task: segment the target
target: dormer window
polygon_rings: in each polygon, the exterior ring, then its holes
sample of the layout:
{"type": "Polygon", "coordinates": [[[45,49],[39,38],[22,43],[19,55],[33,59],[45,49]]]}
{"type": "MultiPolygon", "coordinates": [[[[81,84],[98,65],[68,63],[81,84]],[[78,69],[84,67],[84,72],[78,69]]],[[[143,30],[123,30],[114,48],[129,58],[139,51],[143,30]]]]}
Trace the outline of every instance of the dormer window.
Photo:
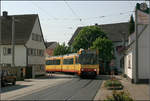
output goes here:
{"type": "Polygon", "coordinates": [[[41,35],[40,35],[33,33],[32,34],[32,40],[41,42],[42,40],[42,39],[41,35]]]}

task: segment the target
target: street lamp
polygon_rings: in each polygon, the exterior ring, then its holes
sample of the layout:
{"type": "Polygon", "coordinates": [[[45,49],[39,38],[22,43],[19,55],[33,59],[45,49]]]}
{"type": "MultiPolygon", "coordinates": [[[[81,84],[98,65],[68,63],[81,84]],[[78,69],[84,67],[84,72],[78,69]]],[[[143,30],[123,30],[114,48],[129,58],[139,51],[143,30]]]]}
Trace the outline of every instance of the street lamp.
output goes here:
{"type": "Polygon", "coordinates": [[[15,19],[13,15],[12,17],[12,67],[15,67],[15,41],[14,43],[15,35],[15,19]]]}

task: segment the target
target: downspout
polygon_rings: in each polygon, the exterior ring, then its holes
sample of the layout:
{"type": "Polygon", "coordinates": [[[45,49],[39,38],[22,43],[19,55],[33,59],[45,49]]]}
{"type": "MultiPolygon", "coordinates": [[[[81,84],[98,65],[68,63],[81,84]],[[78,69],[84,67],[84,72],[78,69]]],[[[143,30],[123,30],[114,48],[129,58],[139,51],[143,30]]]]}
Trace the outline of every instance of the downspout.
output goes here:
{"type": "Polygon", "coordinates": [[[26,68],[28,65],[28,49],[26,45],[23,46],[26,48],[26,68]]]}
{"type": "Polygon", "coordinates": [[[135,45],[136,43],[135,48],[135,72],[134,83],[138,83],[138,57],[139,59],[138,54],[138,22],[137,17],[138,19],[137,12],[137,7],[136,5],[135,12],[135,28],[136,38],[135,45]]]}
{"type": "MultiPolygon", "coordinates": [[[[149,1],[149,44],[150,42],[150,0],[149,1]]],[[[150,83],[150,74],[149,76],[149,85],[150,83]]],[[[150,67],[149,69],[149,75],[150,73],[150,67]]],[[[149,54],[149,59],[150,57],[150,52],[149,54]]],[[[150,51],[150,47],[149,45],[149,49],[150,51]]],[[[150,66],[150,63],[149,64],[150,66]]],[[[149,94],[150,94],[150,93],[149,92],[149,94]]]]}

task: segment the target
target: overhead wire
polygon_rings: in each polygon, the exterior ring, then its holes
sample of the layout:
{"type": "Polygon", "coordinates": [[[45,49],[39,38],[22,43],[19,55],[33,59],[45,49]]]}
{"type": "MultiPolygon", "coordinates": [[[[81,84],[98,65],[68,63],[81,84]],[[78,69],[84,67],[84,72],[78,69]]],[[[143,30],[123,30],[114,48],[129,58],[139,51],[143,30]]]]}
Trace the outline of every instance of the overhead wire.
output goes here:
{"type": "MultiPolygon", "coordinates": [[[[62,18],[57,18],[52,15],[48,12],[42,8],[40,7],[36,4],[32,2],[31,3],[40,10],[42,10],[44,13],[48,18],[51,17],[52,17],[52,19],[50,18],[49,20],[79,20],[80,22],[84,20],[96,19],[108,17],[112,16],[116,16],[119,14],[115,14],[105,15],[92,17],[84,18],[79,17],[77,14],[72,8],[66,1],[67,0],[64,0],[65,3],[70,10],[76,17],[77,18],[71,18],[73,19],[69,18],[64,18],[60,17],[62,18]],[[48,16],[49,15],[51,16],[48,16]]],[[[122,15],[128,13],[133,12],[135,11],[128,11],[126,12],[120,12],[119,15],[122,15]]]]}
{"type": "MultiPolygon", "coordinates": [[[[99,16],[84,18],[83,16],[82,18],[77,15],[77,14],[73,9],[68,3],[68,2],[65,1],[67,0],[64,0],[65,3],[67,7],[68,7],[75,17],[76,18],[68,18],[70,17],[66,18],[64,18],[60,17],[62,18],[57,18],[52,15],[44,9],[40,7],[36,4],[32,2],[31,3],[40,10],[42,10],[44,14],[48,17],[48,20],[64,20],[62,21],[67,20],[77,20],[81,22],[82,24],[80,25],[86,25],[84,24],[83,23],[83,19],[84,21],[87,20],[102,19],[108,17],[117,16],[127,14],[131,12],[135,12],[133,11],[122,12],[115,14],[114,13],[112,14],[99,16]]],[[[73,29],[73,27],[67,27],[67,29],[73,29]]]]}
{"type": "MultiPolygon", "coordinates": [[[[32,2],[31,3],[40,10],[42,10],[45,15],[49,18],[50,17],[51,17],[56,20],[58,19],[44,9],[37,5],[36,3],[32,2]],[[51,16],[48,16],[49,15],[51,16]]],[[[50,18],[50,19],[51,19],[52,18],[50,18]]]]}
{"type": "Polygon", "coordinates": [[[66,0],[64,0],[64,1],[67,6],[76,17],[79,18],[80,22],[82,20],[76,13],[72,8],[67,2],[66,0]]]}
{"type": "Polygon", "coordinates": [[[80,21],[83,26],[84,24],[82,18],[77,15],[77,14],[73,9],[68,3],[66,0],[64,0],[65,3],[70,10],[70,11],[78,18],[76,19],[80,21]]]}

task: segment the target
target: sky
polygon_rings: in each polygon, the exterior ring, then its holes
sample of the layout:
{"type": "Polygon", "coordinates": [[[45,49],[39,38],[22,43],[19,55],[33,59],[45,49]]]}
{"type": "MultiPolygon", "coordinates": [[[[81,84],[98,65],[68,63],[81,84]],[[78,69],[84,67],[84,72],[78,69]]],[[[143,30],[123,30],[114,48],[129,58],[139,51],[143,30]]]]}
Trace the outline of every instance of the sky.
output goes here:
{"type": "Polygon", "coordinates": [[[135,6],[137,2],[141,3],[143,1],[2,1],[1,4],[1,11],[8,11],[8,14],[11,15],[33,14],[38,14],[39,16],[43,34],[44,35],[44,39],[49,42],[54,41],[61,43],[65,42],[67,44],[70,39],[78,27],[83,26],[94,25],[95,23],[100,24],[120,23],[121,22],[128,22],[132,13],[134,15],[135,6]]]}

